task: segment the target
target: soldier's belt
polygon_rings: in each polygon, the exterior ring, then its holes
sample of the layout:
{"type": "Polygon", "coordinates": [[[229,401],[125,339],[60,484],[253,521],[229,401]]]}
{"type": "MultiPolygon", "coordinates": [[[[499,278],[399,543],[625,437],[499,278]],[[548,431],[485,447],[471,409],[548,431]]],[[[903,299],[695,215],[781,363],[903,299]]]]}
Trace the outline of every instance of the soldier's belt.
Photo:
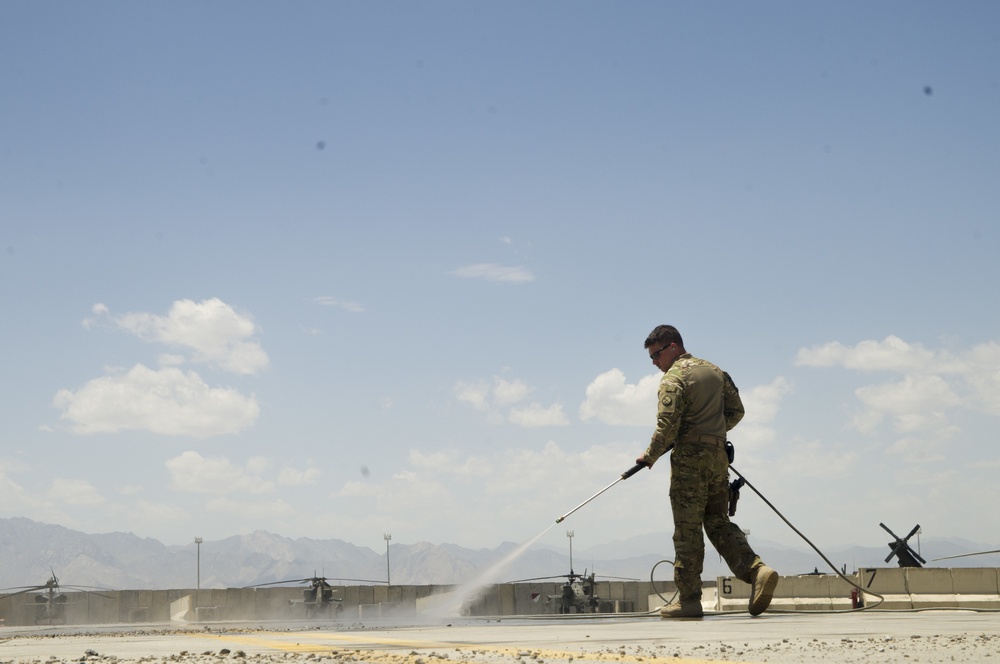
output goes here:
{"type": "Polygon", "coordinates": [[[709,434],[701,434],[699,435],[686,436],[678,441],[680,443],[697,443],[716,447],[724,451],[725,449],[726,442],[725,438],[709,434]]]}

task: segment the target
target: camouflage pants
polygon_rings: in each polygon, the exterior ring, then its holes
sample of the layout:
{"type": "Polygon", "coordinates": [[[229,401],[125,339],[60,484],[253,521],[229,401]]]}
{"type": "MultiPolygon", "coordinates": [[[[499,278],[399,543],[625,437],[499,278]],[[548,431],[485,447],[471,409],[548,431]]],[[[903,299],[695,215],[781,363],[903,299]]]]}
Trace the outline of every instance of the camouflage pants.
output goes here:
{"type": "Polygon", "coordinates": [[[760,564],[760,560],[749,545],[743,532],[728,516],[728,459],[723,449],[697,442],[678,443],[671,454],[671,480],[669,493],[674,523],[673,541],[675,550],[674,579],[681,600],[700,600],[702,592],[701,578],[705,549],[703,529],[714,547],[726,561],[734,576],[746,582],[751,583],[751,569],[760,564]]]}

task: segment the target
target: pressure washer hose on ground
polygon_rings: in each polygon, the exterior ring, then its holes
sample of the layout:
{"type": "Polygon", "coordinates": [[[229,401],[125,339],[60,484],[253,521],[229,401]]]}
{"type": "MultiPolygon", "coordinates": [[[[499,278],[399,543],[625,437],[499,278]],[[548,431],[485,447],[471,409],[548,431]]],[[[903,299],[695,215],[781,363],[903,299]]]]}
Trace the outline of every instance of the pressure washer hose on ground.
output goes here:
{"type": "MultiPolygon", "coordinates": [[[[730,464],[729,469],[733,471],[745,485],[750,487],[773,511],[821,557],[839,577],[855,588],[862,594],[867,594],[878,598],[878,602],[872,605],[866,603],[862,606],[848,610],[812,611],[788,611],[774,610],[770,612],[807,613],[836,613],[874,609],[884,602],[884,596],[863,588],[845,575],[802,533],[769,501],[734,467],[730,464]]],[[[648,467],[645,463],[637,463],[607,486],[565,514],[556,519],[556,524],[560,523],[572,514],[599,496],[621,481],[629,478],[642,469],[648,467]]],[[[654,565],[650,573],[650,581],[655,592],[665,604],[669,604],[673,597],[669,600],[656,590],[653,575],[657,566],[665,562],[674,563],[669,560],[661,560],[654,565]]]]}
{"type": "MultiPolygon", "coordinates": [[[[764,502],[776,514],[825,561],[838,576],[859,592],[859,598],[868,595],[879,598],[877,602],[869,605],[866,601],[862,606],[845,610],[840,609],[830,610],[768,610],[773,613],[807,613],[818,614],[856,612],[875,609],[885,601],[884,596],[862,587],[843,573],[801,532],[754,486],[734,467],[730,464],[729,468],[742,480],[745,485],[750,487],[764,502]]],[[[928,607],[916,609],[896,609],[892,612],[918,612],[926,610],[970,610],[976,612],[982,612],[991,613],[1000,611],[996,609],[961,607],[928,607]]]]}
{"type": "MultiPolygon", "coordinates": [[[[744,485],[750,487],[773,511],[823,559],[838,576],[861,593],[871,595],[878,598],[878,602],[871,605],[866,603],[862,606],[848,610],[767,610],[772,613],[837,613],[859,611],[873,609],[884,603],[884,596],[863,588],[844,574],[800,531],[754,486],[734,466],[728,466],[740,479],[744,485]]],[[[656,567],[665,562],[673,563],[673,561],[665,560],[656,563],[650,571],[650,580],[655,591],[655,584],[653,577],[656,567]]],[[[676,597],[676,591],[669,601],[660,592],[655,592],[666,605],[676,597]]]]}
{"type": "Polygon", "coordinates": [[[859,597],[868,594],[878,598],[878,602],[870,605],[865,601],[862,606],[848,610],[812,611],[786,611],[798,613],[806,612],[813,613],[835,613],[867,610],[876,608],[884,602],[884,596],[863,588],[844,574],[800,531],[753,485],[734,467],[730,464],[729,468],[749,487],[763,500],[765,504],[819,555],[839,577],[859,591],[859,597]]]}

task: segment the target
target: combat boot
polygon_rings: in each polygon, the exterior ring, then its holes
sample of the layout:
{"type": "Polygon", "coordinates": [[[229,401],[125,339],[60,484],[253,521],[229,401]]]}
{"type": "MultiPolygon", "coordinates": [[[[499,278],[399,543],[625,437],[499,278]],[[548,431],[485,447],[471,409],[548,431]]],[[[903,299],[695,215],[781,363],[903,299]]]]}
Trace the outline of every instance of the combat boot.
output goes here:
{"type": "Polygon", "coordinates": [[[748,607],[750,615],[756,616],[764,612],[768,607],[773,597],[779,578],[776,571],[762,564],[751,571],[752,589],[748,607]]]}
{"type": "Polygon", "coordinates": [[[675,600],[660,609],[660,614],[662,619],[685,618],[701,618],[705,615],[700,600],[675,600]]]}

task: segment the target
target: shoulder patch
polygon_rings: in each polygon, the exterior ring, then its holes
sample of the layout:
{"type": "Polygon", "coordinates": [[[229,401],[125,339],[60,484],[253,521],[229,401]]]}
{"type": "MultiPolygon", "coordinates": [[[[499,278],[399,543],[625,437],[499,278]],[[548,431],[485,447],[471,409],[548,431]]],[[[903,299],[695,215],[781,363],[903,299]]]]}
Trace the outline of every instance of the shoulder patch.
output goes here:
{"type": "Polygon", "coordinates": [[[663,390],[660,395],[660,402],[659,409],[660,413],[673,413],[677,412],[678,404],[678,395],[674,391],[663,390]]]}

